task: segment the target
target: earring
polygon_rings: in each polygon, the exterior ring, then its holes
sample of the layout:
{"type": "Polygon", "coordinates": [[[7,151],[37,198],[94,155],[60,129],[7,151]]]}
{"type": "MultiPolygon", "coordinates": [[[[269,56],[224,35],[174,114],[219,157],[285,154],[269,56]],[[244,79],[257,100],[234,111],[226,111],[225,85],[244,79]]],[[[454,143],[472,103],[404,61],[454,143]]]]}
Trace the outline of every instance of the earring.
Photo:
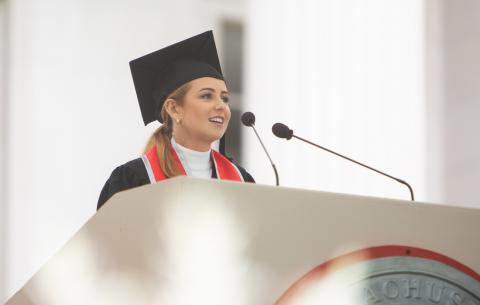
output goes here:
{"type": "Polygon", "coordinates": [[[177,118],[176,120],[177,124],[180,124],[181,120],[182,119],[177,118]]]}

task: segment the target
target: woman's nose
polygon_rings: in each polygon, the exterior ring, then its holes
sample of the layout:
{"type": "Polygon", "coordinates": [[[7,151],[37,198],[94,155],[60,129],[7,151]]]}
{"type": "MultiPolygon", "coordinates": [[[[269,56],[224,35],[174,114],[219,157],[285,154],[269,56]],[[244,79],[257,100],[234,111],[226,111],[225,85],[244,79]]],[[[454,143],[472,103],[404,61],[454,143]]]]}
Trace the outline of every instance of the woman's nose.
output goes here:
{"type": "Polygon", "coordinates": [[[215,108],[218,109],[222,109],[226,108],[226,104],[223,100],[222,98],[218,98],[216,101],[215,108]]]}

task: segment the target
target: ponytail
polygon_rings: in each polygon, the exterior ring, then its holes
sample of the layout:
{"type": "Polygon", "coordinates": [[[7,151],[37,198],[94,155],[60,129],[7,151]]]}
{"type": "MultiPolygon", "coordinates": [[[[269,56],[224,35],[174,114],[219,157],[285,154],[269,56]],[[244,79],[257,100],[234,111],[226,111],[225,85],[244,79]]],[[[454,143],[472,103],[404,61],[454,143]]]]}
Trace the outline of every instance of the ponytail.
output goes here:
{"type": "MultiPolygon", "coordinates": [[[[166,177],[170,178],[181,175],[181,173],[170,150],[171,144],[171,139],[173,132],[173,123],[172,119],[169,115],[164,106],[163,106],[160,114],[163,124],[158,128],[155,131],[148,140],[143,152],[145,155],[155,144],[157,148],[157,154],[161,169],[162,169],[166,177]]],[[[180,105],[181,105],[187,92],[190,87],[189,83],[186,83],[175,90],[167,99],[173,99],[180,105]]]]}

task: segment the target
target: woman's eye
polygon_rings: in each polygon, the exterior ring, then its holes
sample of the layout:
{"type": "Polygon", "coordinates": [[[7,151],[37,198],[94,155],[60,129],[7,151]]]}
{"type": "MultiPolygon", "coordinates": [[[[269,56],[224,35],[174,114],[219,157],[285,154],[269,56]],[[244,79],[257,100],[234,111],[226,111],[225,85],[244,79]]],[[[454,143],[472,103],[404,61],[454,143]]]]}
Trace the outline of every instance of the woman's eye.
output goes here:
{"type": "Polygon", "coordinates": [[[230,99],[229,98],[228,96],[224,96],[223,98],[222,96],[222,99],[224,103],[228,103],[230,99]]]}
{"type": "Polygon", "coordinates": [[[213,96],[212,95],[208,93],[206,94],[201,95],[201,98],[204,99],[209,99],[213,96]]]}

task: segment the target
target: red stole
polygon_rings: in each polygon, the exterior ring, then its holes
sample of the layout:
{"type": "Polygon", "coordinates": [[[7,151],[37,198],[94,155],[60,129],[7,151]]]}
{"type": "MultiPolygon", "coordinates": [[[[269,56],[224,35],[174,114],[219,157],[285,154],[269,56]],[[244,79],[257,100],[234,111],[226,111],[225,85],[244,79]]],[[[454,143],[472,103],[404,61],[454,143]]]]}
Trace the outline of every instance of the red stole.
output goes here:
{"type": "MultiPolygon", "coordinates": [[[[236,181],[243,182],[243,178],[240,173],[240,172],[236,166],[225,157],[218,152],[212,149],[212,158],[214,165],[212,170],[216,170],[218,179],[236,181]]],[[[155,145],[146,153],[146,157],[148,160],[156,182],[158,182],[167,179],[160,165],[157,153],[157,146],[155,145]]],[[[170,145],[170,150],[176,164],[182,175],[186,176],[186,172],[174,148],[170,145]]],[[[147,170],[148,173],[148,167],[147,170]]]]}

